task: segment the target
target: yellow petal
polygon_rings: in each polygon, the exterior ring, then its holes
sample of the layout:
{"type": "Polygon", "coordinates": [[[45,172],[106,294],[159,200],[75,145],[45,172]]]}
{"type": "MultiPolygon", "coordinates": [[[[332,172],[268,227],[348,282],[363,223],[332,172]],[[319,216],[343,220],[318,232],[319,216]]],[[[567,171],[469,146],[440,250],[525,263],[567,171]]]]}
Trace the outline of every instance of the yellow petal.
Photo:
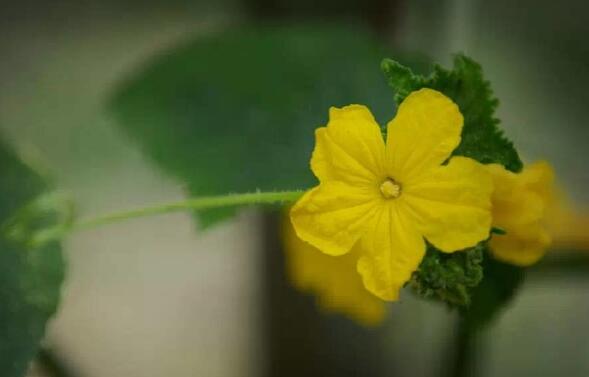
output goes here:
{"type": "Polygon", "coordinates": [[[551,237],[547,230],[546,224],[552,221],[548,216],[558,218],[557,212],[553,211],[557,201],[553,184],[554,174],[549,164],[545,162],[539,162],[525,167],[521,173],[516,174],[508,171],[500,165],[488,165],[487,169],[492,175],[495,188],[492,198],[493,225],[502,229],[507,233],[503,235],[493,235],[490,242],[490,248],[494,257],[505,262],[521,266],[527,266],[535,263],[543,256],[551,242],[551,237]]]}
{"type": "Polygon", "coordinates": [[[522,181],[526,188],[540,195],[547,203],[554,200],[555,192],[554,183],[555,175],[552,166],[546,161],[539,161],[525,167],[521,174],[522,181]]]}
{"type": "Polygon", "coordinates": [[[414,178],[443,163],[460,143],[463,123],[463,117],[455,103],[441,93],[432,89],[424,88],[411,94],[402,102],[394,119],[388,124],[386,153],[388,173],[401,182],[408,183],[414,178]]]}
{"type": "Polygon", "coordinates": [[[311,167],[314,173],[321,182],[336,180],[347,182],[352,184],[372,182],[375,176],[380,176],[384,166],[384,143],[380,128],[367,108],[360,105],[350,105],[340,109],[336,108],[330,108],[330,119],[327,127],[323,127],[316,130],[316,144],[311,161],[311,167]]]}
{"type": "Polygon", "coordinates": [[[491,174],[494,184],[494,191],[492,197],[492,203],[493,225],[505,230],[512,227],[533,222],[538,221],[542,218],[546,205],[544,198],[538,193],[529,189],[526,185],[526,181],[523,175],[514,173],[507,170],[502,166],[498,164],[492,164],[485,166],[491,174]]]}
{"type": "Polygon", "coordinates": [[[491,225],[490,200],[493,187],[491,178],[484,166],[472,159],[464,157],[453,157],[447,165],[439,167],[425,178],[405,187],[401,204],[408,212],[412,213],[419,229],[429,242],[444,252],[451,252],[473,246],[488,237],[491,225]]]}
{"type": "Polygon", "coordinates": [[[398,299],[400,290],[418,267],[425,253],[425,243],[422,237],[412,224],[393,202],[380,209],[376,216],[373,216],[365,234],[359,243],[361,256],[358,262],[358,271],[362,276],[365,286],[368,290],[384,300],[393,301],[398,299]]]}
{"type": "Polygon", "coordinates": [[[372,326],[381,323],[386,313],[384,302],[366,290],[356,269],[358,254],[353,251],[343,256],[336,257],[325,255],[315,248],[297,237],[289,221],[285,221],[283,232],[286,256],[287,276],[293,285],[300,290],[314,293],[317,297],[318,304],[323,311],[341,313],[363,325],[372,326]]]}
{"type": "Polygon", "coordinates": [[[373,214],[379,198],[376,188],[356,187],[337,181],[327,181],[308,191],[293,207],[290,212],[291,220],[297,234],[300,238],[327,254],[334,255],[341,255],[347,253],[361,236],[368,220],[373,214]]]}
{"type": "Polygon", "coordinates": [[[490,241],[490,248],[493,255],[496,259],[519,266],[528,266],[535,263],[544,256],[547,248],[551,244],[551,239],[548,233],[540,223],[532,223],[532,224],[520,226],[506,230],[506,235],[493,235],[490,241]]]}

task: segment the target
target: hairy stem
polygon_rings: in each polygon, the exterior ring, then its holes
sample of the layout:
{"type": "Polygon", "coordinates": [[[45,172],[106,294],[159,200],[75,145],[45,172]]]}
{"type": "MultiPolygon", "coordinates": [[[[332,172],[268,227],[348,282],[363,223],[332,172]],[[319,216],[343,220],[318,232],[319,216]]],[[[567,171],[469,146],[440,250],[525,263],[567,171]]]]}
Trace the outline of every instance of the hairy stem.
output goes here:
{"type": "Polygon", "coordinates": [[[302,196],[303,191],[299,190],[293,191],[271,192],[262,192],[231,194],[215,196],[208,196],[167,203],[113,213],[85,220],[78,221],[68,225],[60,224],[54,227],[43,229],[34,234],[29,241],[29,247],[39,247],[53,241],[61,239],[69,233],[136,218],[151,216],[189,210],[202,210],[223,207],[263,204],[290,203],[295,201],[302,196]]]}
{"type": "Polygon", "coordinates": [[[189,199],[181,201],[168,203],[114,213],[78,222],[72,226],[72,230],[80,230],[108,224],[134,218],[163,214],[187,210],[201,210],[222,207],[259,204],[265,204],[284,203],[296,201],[304,192],[298,191],[263,192],[232,194],[217,196],[211,196],[189,199]]]}

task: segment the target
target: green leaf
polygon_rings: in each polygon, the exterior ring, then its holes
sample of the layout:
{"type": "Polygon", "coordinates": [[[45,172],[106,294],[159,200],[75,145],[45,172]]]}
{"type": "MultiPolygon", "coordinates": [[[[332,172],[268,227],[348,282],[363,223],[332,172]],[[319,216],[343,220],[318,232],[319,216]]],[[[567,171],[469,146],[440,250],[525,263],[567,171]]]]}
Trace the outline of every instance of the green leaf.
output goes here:
{"type": "Polygon", "coordinates": [[[414,74],[410,69],[390,59],[386,59],[380,64],[389,83],[395,92],[394,98],[398,105],[411,92],[424,87],[432,88],[443,93],[454,101],[459,107],[464,117],[464,126],[462,134],[462,141],[453,154],[470,157],[486,164],[491,163],[499,163],[514,172],[520,172],[523,166],[518,154],[511,141],[506,138],[499,126],[499,121],[494,114],[499,101],[494,97],[489,82],[484,79],[481,66],[470,58],[463,55],[455,55],[453,69],[449,71],[437,65],[429,77],[414,74]]]}
{"type": "Polygon", "coordinates": [[[394,90],[394,100],[396,104],[400,104],[410,93],[426,86],[427,79],[423,76],[414,74],[411,69],[391,59],[384,59],[381,63],[381,68],[385,74],[389,84],[394,90]]]}
{"type": "Polygon", "coordinates": [[[481,242],[476,247],[450,254],[441,252],[429,244],[425,256],[420,264],[419,268],[413,275],[408,284],[422,298],[439,300],[453,307],[467,307],[471,302],[471,292],[481,281],[483,277],[483,254],[487,242],[481,242]]]}
{"type": "Polygon", "coordinates": [[[486,326],[492,322],[511,300],[524,281],[524,269],[519,267],[503,263],[496,260],[487,253],[483,262],[484,277],[480,284],[473,291],[471,297],[472,301],[471,304],[463,313],[464,318],[468,326],[473,329],[480,329],[486,326]]]}
{"type": "MultiPolygon", "coordinates": [[[[459,107],[464,117],[464,124],[461,143],[452,154],[470,157],[482,163],[499,163],[514,172],[520,172],[523,166],[518,154],[512,143],[504,135],[494,114],[499,102],[493,95],[489,82],[484,79],[481,66],[470,58],[463,55],[455,55],[452,71],[436,65],[433,71],[428,77],[416,74],[410,69],[395,61],[386,58],[380,65],[390,85],[395,92],[394,99],[398,105],[413,91],[426,87],[440,91],[453,100],[459,107]]],[[[453,306],[473,308],[468,311],[471,323],[486,323],[509,299],[521,282],[520,273],[516,268],[500,264],[489,257],[482,258],[484,243],[466,252],[455,253],[449,256],[430,246],[418,272],[412,276],[411,285],[420,296],[437,298],[453,306]]],[[[504,233],[502,229],[494,228],[493,233],[504,233]]]]}
{"type": "MultiPolygon", "coordinates": [[[[0,375],[8,377],[20,377],[25,375],[30,360],[35,357],[44,334],[47,321],[56,311],[60,295],[60,289],[64,275],[64,263],[59,244],[55,242],[47,243],[41,247],[33,248],[26,241],[25,232],[14,231],[18,223],[14,221],[16,214],[21,213],[21,208],[26,207],[48,188],[44,181],[20,161],[6,146],[0,143],[0,221],[3,225],[0,240],[0,375]]],[[[52,225],[55,221],[55,213],[48,209],[38,212],[32,210],[34,206],[29,208],[27,216],[21,215],[28,225],[20,228],[34,229],[52,225]]]]}
{"type": "MultiPolygon", "coordinates": [[[[149,62],[143,70],[123,83],[111,102],[111,108],[120,126],[140,144],[144,150],[164,171],[184,182],[190,195],[197,196],[261,190],[287,190],[308,188],[316,184],[309,168],[309,161],[314,143],[314,129],[327,123],[328,107],[359,103],[368,105],[380,121],[388,121],[395,111],[388,89],[378,70],[379,63],[386,50],[361,28],[319,28],[308,26],[235,30],[200,38],[191,43],[165,53],[149,62]]],[[[208,225],[233,215],[233,208],[198,213],[202,225],[208,225]]]]}
{"type": "Polygon", "coordinates": [[[524,269],[497,261],[489,253],[487,240],[472,248],[450,254],[444,253],[429,245],[425,256],[418,269],[413,275],[408,284],[416,294],[426,299],[431,299],[445,303],[450,307],[459,309],[467,326],[473,330],[479,330],[490,324],[510,301],[523,282],[524,276],[524,269]]]}

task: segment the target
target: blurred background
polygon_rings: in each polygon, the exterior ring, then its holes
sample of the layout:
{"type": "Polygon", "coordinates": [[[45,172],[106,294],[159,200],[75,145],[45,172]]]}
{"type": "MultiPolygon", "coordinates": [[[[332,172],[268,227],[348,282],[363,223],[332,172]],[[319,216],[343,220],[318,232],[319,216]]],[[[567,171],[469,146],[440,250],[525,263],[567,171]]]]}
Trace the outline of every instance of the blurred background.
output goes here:
{"type": "MultiPolygon", "coordinates": [[[[324,122],[328,107],[351,98],[373,106],[379,120],[385,121],[393,114],[392,97],[379,73],[379,59],[388,56],[422,67],[429,60],[449,66],[452,53],[463,51],[480,62],[501,103],[498,113],[507,135],[513,140],[527,162],[545,158],[554,164],[561,184],[577,208],[589,208],[589,171],[586,167],[589,114],[589,86],[588,3],[580,0],[489,1],[477,0],[343,0],[333,1],[237,0],[199,1],[171,0],[35,1],[3,2],[0,12],[0,126],[2,137],[19,152],[51,172],[59,189],[70,192],[83,218],[116,210],[182,198],[199,190],[219,189],[184,179],[193,163],[173,159],[197,154],[190,142],[168,150],[158,143],[170,135],[197,142],[205,136],[183,134],[195,118],[205,125],[213,124],[222,113],[227,127],[216,128],[214,149],[243,127],[258,123],[304,122],[310,130],[324,122]],[[262,89],[276,96],[275,109],[295,97],[283,97],[283,79],[293,72],[303,87],[299,97],[313,92],[295,113],[233,112],[237,104],[229,81],[256,79],[262,89]],[[279,56],[291,56],[280,44],[300,43],[296,53],[319,50],[317,63],[286,69],[263,57],[276,46],[279,56]],[[363,67],[373,68],[361,79],[368,89],[344,82],[349,76],[329,74],[336,63],[351,72],[360,54],[363,67]],[[119,89],[142,74],[158,76],[154,83],[140,84],[137,92],[118,97],[119,89]],[[196,73],[229,77],[212,76],[201,82],[209,90],[203,94],[182,84],[196,73]],[[126,100],[136,109],[113,114],[113,102],[126,100]],[[166,103],[156,103],[141,90],[166,93],[166,103]],[[218,107],[213,110],[189,102],[205,103],[203,97],[218,107]],[[263,58],[260,67],[247,58],[258,53],[263,58]],[[225,52],[246,45],[235,57],[225,52]],[[155,127],[168,127],[170,134],[158,134],[155,127]],[[120,124],[122,118],[134,126],[132,130],[120,124]],[[156,115],[167,109],[172,115],[156,115]]],[[[43,347],[48,351],[31,369],[31,376],[180,376],[437,376],[450,374],[455,360],[457,315],[441,305],[418,300],[407,291],[382,326],[366,329],[336,314],[324,315],[317,310],[312,297],[294,291],[285,279],[276,214],[244,209],[235,218],[203,231],[189,214],[176,214],[135,220],[73,235],[63,246],[69,264],[60,309],[50,324],[43,347]]],[[[531,268],[519,293],[492,326],[479,337],[469,374],[483,376],[589,376],[589,270],[571,271],[557,263],[531,268]]],[[[283,129],[270,128],[258,136],[272,142],[283,129]]],[[[237,176],[227,179],[225,192],[241,190],[231,184],[249,178],[237,176]]],[[[304,165],[310,153],[310,144],[297,153],[304,165]]],[[[303,189],[308,181],[293,175],[303,189]]],[[[196,169],[213,162],[193,162],[196,169]]],[[[554,260],[567,250],[554,250],[554,260]]],[[[256,170],[238,173],[256,177],[256,170]]],[[[293,132],[288,136],[313,139],[293,132]]],[[[215,169],[231,169],[219,163],[215,169]]]]}

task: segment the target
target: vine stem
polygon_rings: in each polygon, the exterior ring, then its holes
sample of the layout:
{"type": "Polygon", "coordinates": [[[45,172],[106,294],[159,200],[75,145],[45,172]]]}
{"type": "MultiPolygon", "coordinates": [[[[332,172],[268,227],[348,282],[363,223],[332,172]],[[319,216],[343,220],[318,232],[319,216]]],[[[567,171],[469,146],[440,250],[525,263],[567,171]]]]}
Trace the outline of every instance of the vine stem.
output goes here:
{"type": "Polygon", "coordinates": [[[302,196],[303,191],[297,190],[293,191],[269,192],[262,192],[231,194],[216,196],[209,196],[189,199],[181,201],[162,204],[119,212],[114,213],[74,223],[71,229],[75,231],[91,228],[129,219],[169,213],[187,210],[200,210],[223,207],[244,205],[263,204],[285,203],[295,201],[302,196]]]}
{"type": "Polygon", "coordinates": [[[286,203],[293,202],[300,198],[305,191],[300,190],[293,191],[241,193],[215,196],[208,196],[195,198],[134,209],[113,213],[97,217],[79,221],[69,225],[62,225],[42,230],[35,234],[30,241],[30,246],[37,247],[62,238],[69,233],[92,228],[131,219],[176,212],[187,210],[200,210],[223,207],[262,204],[286,203]]]}

